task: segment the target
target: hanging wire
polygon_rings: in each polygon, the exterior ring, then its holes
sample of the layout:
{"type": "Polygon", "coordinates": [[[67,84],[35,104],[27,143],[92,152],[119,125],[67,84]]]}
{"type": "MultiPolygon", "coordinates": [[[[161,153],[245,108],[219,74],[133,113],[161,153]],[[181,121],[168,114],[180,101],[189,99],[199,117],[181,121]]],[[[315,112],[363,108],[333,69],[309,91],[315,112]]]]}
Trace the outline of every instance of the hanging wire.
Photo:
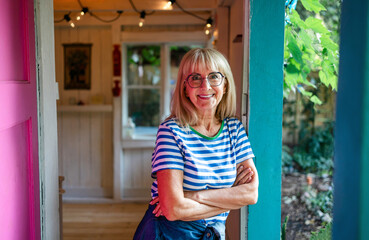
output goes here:
{"type": "Polygon", "coordinates": [[[201,20],[206,21],[208,20],[206,19],[201,17],[195,14],[188,11],[183,8],[182,7],[178,2],[179,1],[175,1],[175,3],[180,9],[181,10],[187,14],[188,14],[201,20]]]}
{"type": "Polygon", "coordinates": [[[63,18],[59,20],[55,20],[54,23],[59,23],[65,20],[64,16],[63,18]]]}
{"type": "MultiPolygon", "coordinates": [[[[123,11],[120,10],[116,12],[119,14],[114,18],[110,20],[107,20],[103,19],[92,12],[90,11],[88,11],[88,8],[83,6],[83,5],[81,2],[81,0],[77,0],[82,10],[83,9],[87,9],[87,11],[91,16],[103,22],[108,23],[115,21],[120,17],[123,12],[123,11]]],[[[191,12],[184,9],[178,2],[179,1],[174,1],[172,2],[173,6],[175,3],[181,11],[187,14],[206,22],[207,23],[208,23],[210,19],[212,22],[212,19],[210,18],[206,19],[195,14],[191,12]]],[[[129,0],[130,4],[134,10],[136,12],[140,14],[143,12],[145,12],[145,15],[151,15],[155,13],[155,10],[150,11],[152,12],[147,12],[143,10],[144,11],[139,11],[136,7],[133,2],[133,0],[129,0]]],[[[54,23],[59,23],[67,19],[64,16],[62,19],[54,21],[54,23]]],[[[67,15],[69,16],[71,13],[70,11],[67,15]]]]}
{"type": "Polygon", "coordinates": [[[80,0],[78,0],[79,6],[80,4],[81,9],[87,9],[87,11],[91,16],[103,22],[108,23],[116,21],[120,17],[123,12],[122,10],[117,11],[118,15],[114,18],[110,20],[107,20],[103,19],[92,12],[90,11],[88,11],[88,8],[83,6],[83,5],[80,0]]]}
{"type": "Polygon", "coordinates": [[[70,12],[66,14],[65,14],[62,19],[58,20],[55,20],[54,23],[59,23],[64,21],[64,20],[68,22],[71,20],[70,16],[71,12],[70,12]]]}
{"type": "Polygon", "coordinates": [[[91,12],[89,12],[91,16],[103,22],[108,23],[113,22],[119,18],[123,12],[124,11],[119,10],[121,11],[117,11],[118,15],[114,18],[110,20],[105,20],[103,19],[91,12]]]}
{"type": "MultiPolygon", "coordinates": [[[[135,12],[140,13],[143,11],[139,11],[134,4],[132,0],[129,0],[130,3],[135,12]]],[[[150,12],[146,12],[145,10],[145,14],[147,15],[151,15],[156,12],[154,10],[150,12]]]]}

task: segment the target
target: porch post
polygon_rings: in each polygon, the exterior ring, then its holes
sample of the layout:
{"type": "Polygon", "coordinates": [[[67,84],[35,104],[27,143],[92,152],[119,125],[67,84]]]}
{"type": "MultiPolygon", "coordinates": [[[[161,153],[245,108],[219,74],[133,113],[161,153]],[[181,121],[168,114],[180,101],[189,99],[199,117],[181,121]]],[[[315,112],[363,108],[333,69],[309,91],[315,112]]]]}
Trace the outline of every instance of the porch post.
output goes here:
{"type": "Polygon", "coordinates": [[[341,35],[339,75],[337,98],[337,107],[335,137],[335,169],[334,180],[333,239],[368,239],[369,233],[368,223],[369,219],[369,110],[369,3],[365,0],[354,0],[350,1],[343,1],[341,19],[341,35]]]}
{"type": "Polygon", "coordinates": [[[282,129],[283,85],[283,59],[284,37],[284,1],[254,0],[250,0],[250,15],[249,82],[250,103],[249,122],[249,137],[255,156],[255,161],[259,174],[259,199],[257,204],[249,207],[248,226],[248,240],[265,239],[280,239],[281,207],[281,163],[282,129]]]}

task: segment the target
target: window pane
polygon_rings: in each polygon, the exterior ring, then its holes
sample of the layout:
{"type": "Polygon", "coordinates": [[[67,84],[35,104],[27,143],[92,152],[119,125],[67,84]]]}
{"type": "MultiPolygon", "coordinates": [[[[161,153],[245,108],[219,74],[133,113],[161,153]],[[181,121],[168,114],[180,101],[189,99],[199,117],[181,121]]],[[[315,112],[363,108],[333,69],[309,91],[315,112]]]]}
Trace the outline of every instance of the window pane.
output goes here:
{"type": "Polygon", "coordinates": [[[160,76],[160,46],[127,46],[127,75],[128,85],[148,85],[159,86],[161,77],[160,76]]]}
{"type": "Polygon", "coordinates": [[[128,116],[132,118],[134,122],[137,127],[142,126],[158,126],[160,123],[160,89],[128,89],[128,116]]]}

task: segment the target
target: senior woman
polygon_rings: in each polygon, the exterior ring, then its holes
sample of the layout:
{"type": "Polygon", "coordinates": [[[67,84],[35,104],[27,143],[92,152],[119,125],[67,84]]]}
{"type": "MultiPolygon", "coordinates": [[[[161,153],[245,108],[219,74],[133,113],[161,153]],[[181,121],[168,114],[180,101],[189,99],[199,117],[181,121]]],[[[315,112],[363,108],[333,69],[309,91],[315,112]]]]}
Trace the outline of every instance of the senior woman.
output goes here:
{"type": "Polygon", "coordinates": [[[246,205],[256,204],[258,196],[258,174],[252,159],[254,156],[243,125],[235,116],[236,98],[234,81],[229,64],[222,54],[213,49],[191,49],[183,58],[179,68],[177,84],[173,96],[170,116],[160,124],[157,135],[156,146],[152,158],[152,176],[155,180],[151,189],[152,200],[146,213],[136,231],[134,239],[225,239],[225,223],[230,209],[238,209],[246,205]]]}

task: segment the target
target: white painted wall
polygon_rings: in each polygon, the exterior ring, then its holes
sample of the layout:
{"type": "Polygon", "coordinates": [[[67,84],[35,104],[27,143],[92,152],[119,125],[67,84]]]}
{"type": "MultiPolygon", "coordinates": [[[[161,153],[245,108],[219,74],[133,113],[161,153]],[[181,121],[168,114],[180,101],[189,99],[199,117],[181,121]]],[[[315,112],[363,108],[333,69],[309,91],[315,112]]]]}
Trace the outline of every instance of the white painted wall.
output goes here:
{"type": "Polygon", "coordinates": [[[112,34],[110,26],[92,26],[80,27],[73,29],[70,27],[65,27],[55,27],[55,53],[56,75],[56,79],[59,84],[60,96],[60,100],[58,101],[58,105],[69,105],[70,98],[74,98],[77,102],[81,100],[88,105],[91,101],[91,97],[98,95],[104,96],[104,104],[112,104],[112,63],[112,53],[113,49],[112,38],[112,34]],[[67,43],[92,43],[91,54],[91,90],[64,90],[64,51],[63,44],[67,43]]]}

